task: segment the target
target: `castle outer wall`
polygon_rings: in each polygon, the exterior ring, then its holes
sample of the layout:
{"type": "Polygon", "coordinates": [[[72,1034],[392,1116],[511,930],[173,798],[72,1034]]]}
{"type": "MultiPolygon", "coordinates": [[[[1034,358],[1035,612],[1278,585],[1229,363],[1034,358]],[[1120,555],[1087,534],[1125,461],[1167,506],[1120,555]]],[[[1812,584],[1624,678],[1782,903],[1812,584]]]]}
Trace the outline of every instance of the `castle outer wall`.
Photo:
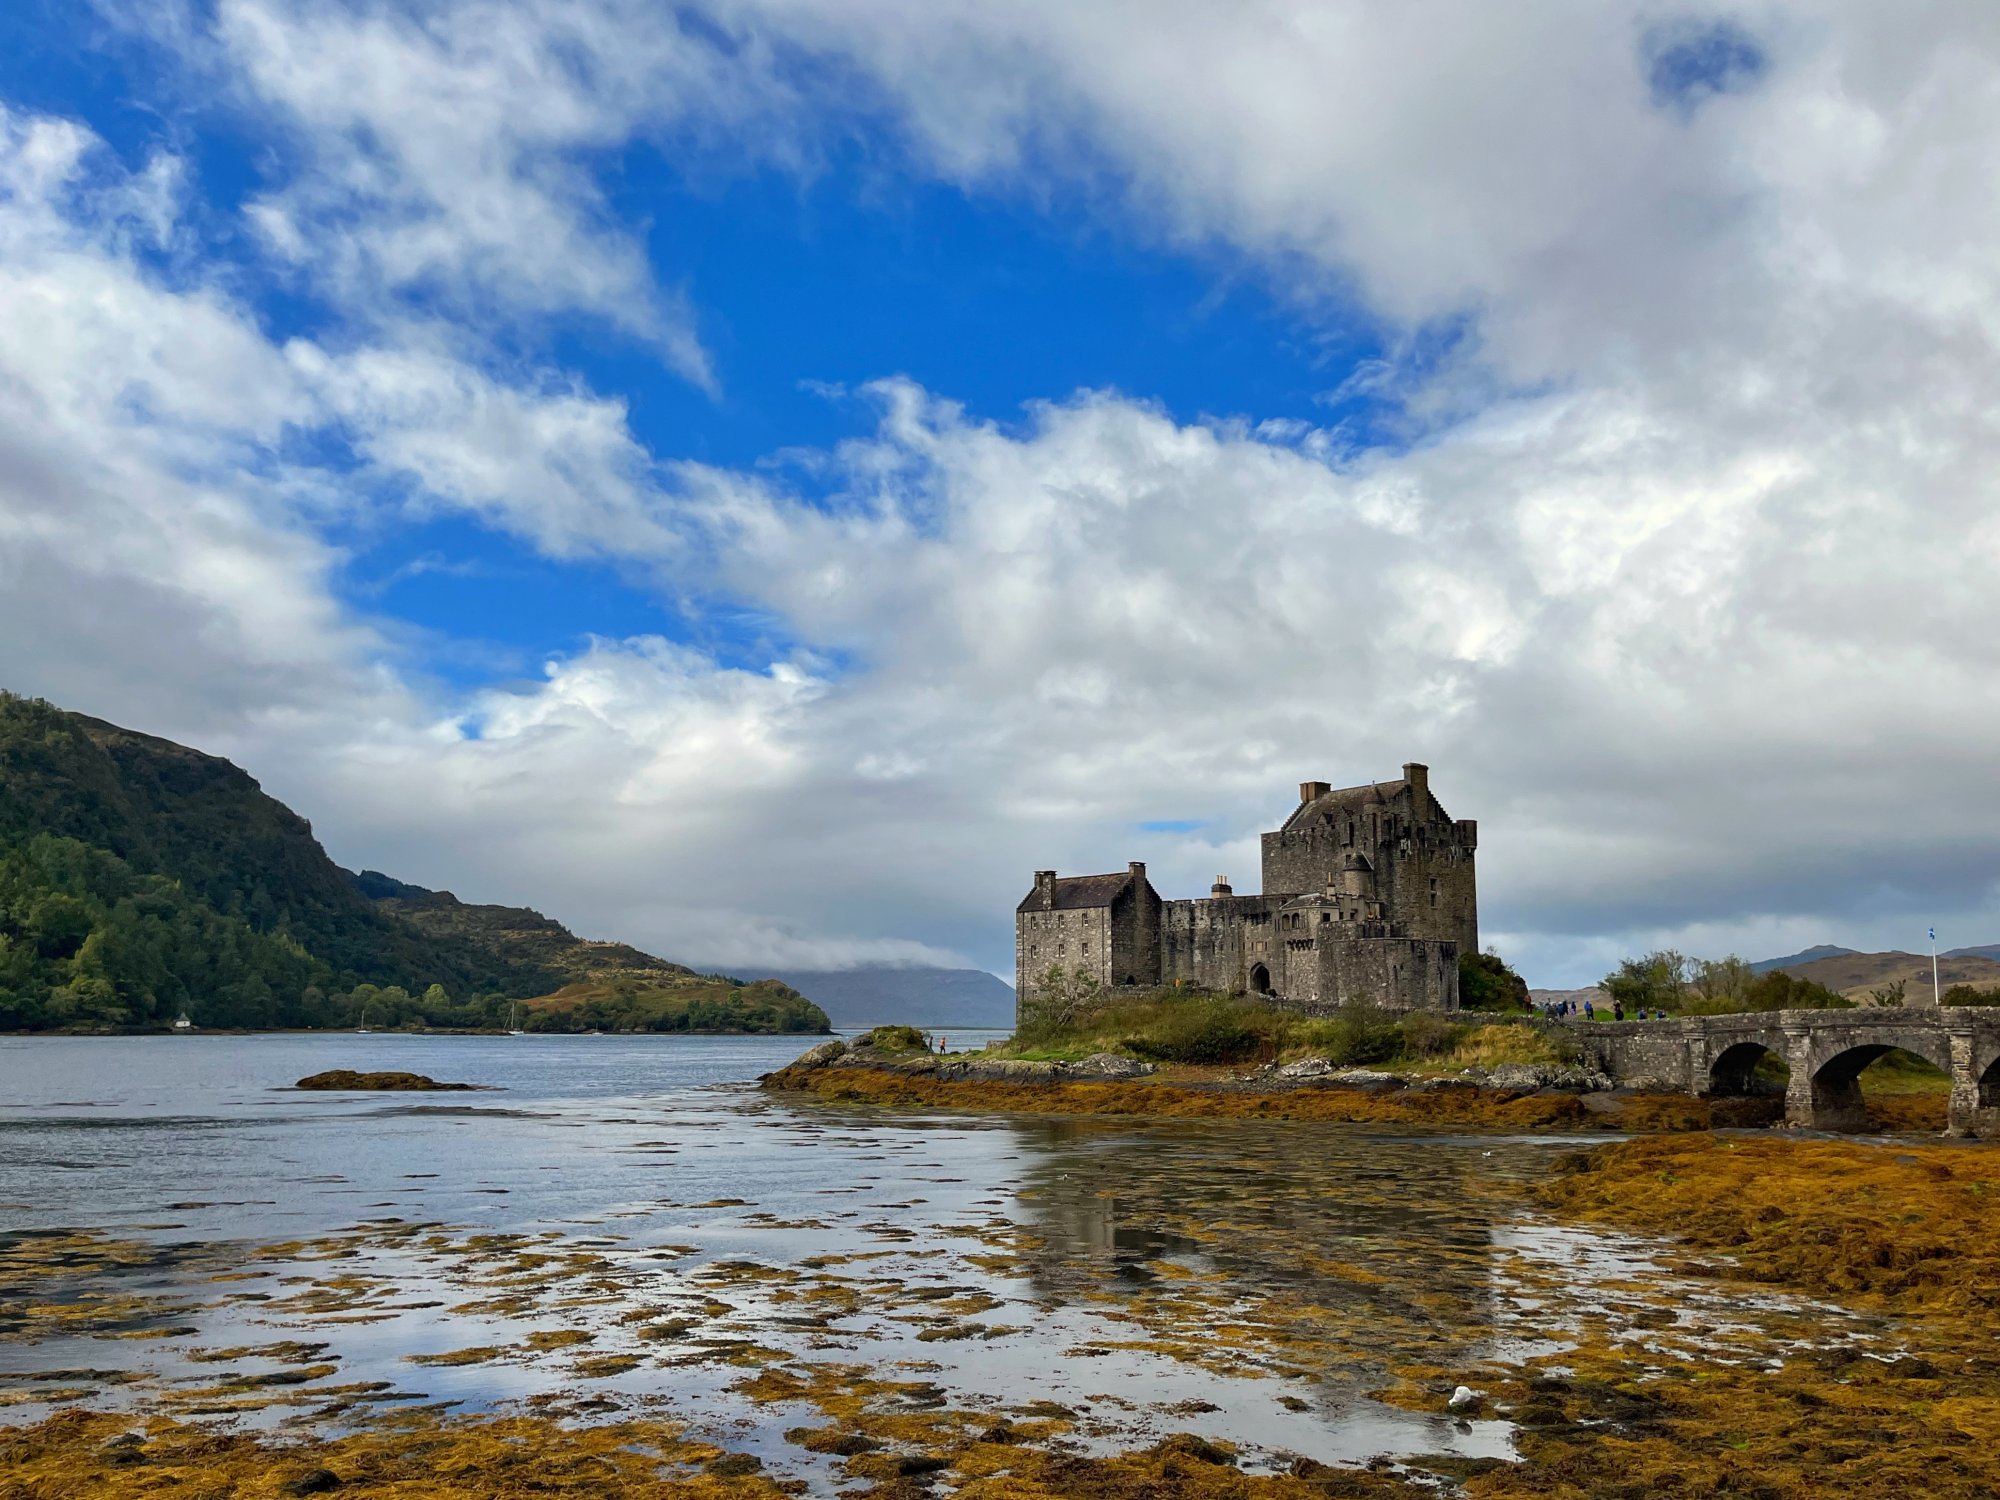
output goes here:
{"type": "Polygon", "coordinates": [[[1264,894],[1239,896],[1220,879],[1207,899],[1162,901],[1136,861],[1122,874],[1060,878],[1052,871],[1037,872],[1035,888],[1017,909],[1016,996],[1028,1001],[1053,966],[1083,973],[1104,988],[1181,984],[1221,992],[1262,994],[1308,1012],[1330,1012],[1356,1001],[1396,1008],[1457,1009],[1459,954],[1477,951],[1476,823],[1451,819],[1429,791],[1427,767],[1411,762],[1400,781],[1337,789],[1316,781],[1301,785],[1299,804],[1281,828],[1262,836],[1264,894]]]}

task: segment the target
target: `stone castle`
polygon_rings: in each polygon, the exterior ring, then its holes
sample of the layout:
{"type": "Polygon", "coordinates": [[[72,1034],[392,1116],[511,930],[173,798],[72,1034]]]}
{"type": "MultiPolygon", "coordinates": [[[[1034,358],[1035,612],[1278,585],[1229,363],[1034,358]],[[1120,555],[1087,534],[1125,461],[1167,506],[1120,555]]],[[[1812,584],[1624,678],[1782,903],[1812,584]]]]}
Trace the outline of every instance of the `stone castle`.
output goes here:
{"type": "Polygon", "coordinates": [[[1323,782],[1302,783],[1299,803],[1280,829],[1262,835],[1262,895],[1239,895],[1219,876],[1206,899],[1162,900],[1137,861],[1120,873],[1067,877],[1041,870],[1016,915],[1016,1005],[1032,1003],[1051,967],[1083,971],[1104,988],[1187,984],[1215,990],[1269,995],[1308,1012],[1326,1012],[1356,1000],[1397,1008],[1457,1009],[1459,954],[1478,952],[1474,820],[1453,820],[1429,790],[1427,766],[1409,762],[1400,780],[1336,789],[1323,782]]]}

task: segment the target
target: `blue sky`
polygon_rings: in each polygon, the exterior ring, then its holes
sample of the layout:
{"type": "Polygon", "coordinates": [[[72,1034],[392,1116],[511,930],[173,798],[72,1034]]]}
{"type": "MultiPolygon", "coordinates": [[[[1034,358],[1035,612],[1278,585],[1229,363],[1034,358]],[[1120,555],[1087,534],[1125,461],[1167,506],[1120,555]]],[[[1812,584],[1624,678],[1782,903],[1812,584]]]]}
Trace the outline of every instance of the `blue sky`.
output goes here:
{"type": "Polygon", "coordinates": [[[1579,982],[1653,942],[1712,952],[1907,944],[1933,919],[1956,941],[1992,941],[2000,827],[1941,811],[1982,801],[1991,588],[1988,95],[1993,46],[1976,8],[1941,3],[1895,25],[1863,5],[1445,6],[1450,24],[1364,6],[778,0],[177,0],[98,8],[28,0],[0,25],[0,559],[0,645],[14,687],[233,754],[313,818],[337,856],[476,898],[532,902],[586,930],[737,968],[918,960],[1008,967],[1008,913],[1027,870],[1149,866],[1171,895],[1254,881],[1256,842],[1301,780],[1365,781],[1421,757],[1453,814],[1480,818],[1484,931],[1538,981],[1579,982]],[[1945,560],[1915,545],[1914,517],[1966,540],[1945,560]]]}
{"type": "MultiPolygon", "coordinates": [[[[1366,312],[1314,291],[1308,308],[1261,271],[1222,254],[1166,248],[1098,214],[1080,193],[971,195],[946,184],[909,180],[896,141],[860,119],[803,174],[766,167],[733,173],[644,140],[579,161],[602,188],[605,210],[642,245],[653,276],[692,299],[695,329],[714,360],[714,389],[699,387],[641,343],[582,320],[518,332],[515,352],[625,402],[631,434],[654,452],[720,466],[775,466],[808,492],[814,477],[786,464],[787,450],[827,448],[874,425],[854,388],[894,374],[946,395],[976,418],[1012,424],[1026,405],[1084,389],[1120,391],[1183,420],[1230,415],[1349,428],[1365,442],[1375,403],[1338,394],[1351,374],[1382,355],[1380,333],[1366,312]]],[[[684,603],[616,564],[553,562],[514,537],[456,516],[334,529],[349,559],[338,580],[348,603],[389,627],[411,667],[462,691],[535,671],[546,653],[575,651],[592,635],[662,634],[734,658],[771,649],[775,622],[759,611],[684,603]]],[[[291,148],[179,68],[155,37],[40,0],[0,22],[0,88],[14,105],[82,119],[134,171],[166,140],[188,163],[200,259],[230,266],[242,298],[272,338],[342,336],[343,308],[262,264],[236,216],[281,175],[273,163],[291,148]]]]}

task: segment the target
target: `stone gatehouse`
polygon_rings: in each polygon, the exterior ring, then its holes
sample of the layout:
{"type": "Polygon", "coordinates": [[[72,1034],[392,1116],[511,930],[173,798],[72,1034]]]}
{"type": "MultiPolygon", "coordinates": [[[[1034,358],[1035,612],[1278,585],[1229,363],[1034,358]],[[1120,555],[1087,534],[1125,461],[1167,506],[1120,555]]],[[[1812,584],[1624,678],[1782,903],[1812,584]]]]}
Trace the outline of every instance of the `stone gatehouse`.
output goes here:
{"type": "Polygon", "coordinates": [[[1064,877],[1053,871],[1036,871],[1033,889],[1017,907],[1016,990],[1023,1001],[1031,999],[1052,966],[1085,972],[1106,988],[1187,983],[1218,990],[1268,994],[1307,1010],[1329,1010],[1358,999],[1398,1008],[1458,1008],[1458,954],[1477,951],[1476,822],[1452,819],[1429,789],[1427,766],[1409,762],[1402,779],[1338,789],[1318,781],[1302,783],[1298,804],[1280,829],[1262,835],[1262,894],[1240,895],[1220,876],[1205,899],[1162,900],[1138,861],[1118,873],[1064,877]]]}

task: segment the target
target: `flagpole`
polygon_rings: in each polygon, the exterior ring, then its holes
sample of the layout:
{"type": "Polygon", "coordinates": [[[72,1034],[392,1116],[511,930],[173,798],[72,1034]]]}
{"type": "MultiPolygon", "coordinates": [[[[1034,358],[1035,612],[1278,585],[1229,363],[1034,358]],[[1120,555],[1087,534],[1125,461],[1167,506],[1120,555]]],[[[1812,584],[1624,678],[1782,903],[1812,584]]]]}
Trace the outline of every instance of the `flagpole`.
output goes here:
{"type": "Polygon", "coordinates": [[[1929,934],[1932,948],[1934,993],[1934,1008],[1941,1008],[1941,992],[1939,987],[1938,966],[1935,926],[1929,928],[1929,934]]]}

